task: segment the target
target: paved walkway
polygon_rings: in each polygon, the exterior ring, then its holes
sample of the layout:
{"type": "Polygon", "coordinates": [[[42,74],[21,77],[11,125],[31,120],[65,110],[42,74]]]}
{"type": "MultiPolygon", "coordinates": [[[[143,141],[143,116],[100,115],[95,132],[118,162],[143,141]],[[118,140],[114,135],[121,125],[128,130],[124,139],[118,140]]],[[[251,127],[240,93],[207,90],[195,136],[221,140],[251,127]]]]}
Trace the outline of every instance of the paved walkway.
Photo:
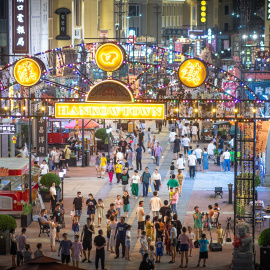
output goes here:
{"type": "MultiPolygon", "coordinates": [[[[197,173],[195,180],[189,178],[186,171],[184,171],[185,178],[182,195],[179,199],[177,208],[181,222],[186,226],[193,226],[193,220],[192,216],[194,206],[199,204],[201,211],[207,211],[207,205],[218,202],[222,210],[222,214],[220,220],[225,230],[227,217],[233,217],[233,206],[228,204],[227,183],[233,183],[233,173],[222,173],[217,170],[216,172],[197,173]],[[213,198],[213,191],[215,186],[222,186],[224,191],[224,198],[213,198]]],[[[105,204],[105,213],[107,212],[110,203],[115,201],[118,194],[122,196],[122,190],[120,186],[116,184],[116,179],[113,180],[113,185],[109,185],[108,177],[101,179],[96,178],[95,167],[88,167],[82,168],[72,168],[64,182],[64,203],[66,211],[66,228],[61,230],[61,234],[66,231],[72,241],[73,233],[71,229],[71,221],[69,217],[70,210],[72,210],[72,202],[78,190],[82,191],[82,195],[86,198],[89,193],[93,193],[95,200],[102,198],[105,204]]],[[[138,269],[141,260],[141,256],[138,251],[140,246],[137,237],[137,225],[136,210],[139,200],[143,200],[145,212],[151,215],[149,207],[150,196],[144,198],[130,199],[130,208],[129,217],[126,222],[132,225],[132,230],[131,263],[121,258],[114,259],[115,255],[106,251],[106,269],[111,270],[128,269],[138,269]]],[[[169,167],[173,159],[173,155],[169,148],[168,142],[168,132],[163,130],[157,137],[164,151],[164,159],[161,159],[159,169],[163,182],[159,195],[162,201],[168,198],[168,192],[166,184],[169,178],[169,167]]],[[[233,250],[230,243],[223,247],[223,252],[209,253],[209,258],[206,269],[230,269],[231,255],[233,250]]],[[[49,239],[47,236],[37,237],[38,233],[38,224],[33,222],[27,230],[28,240],[34,252],[36,243],[42,242],[45,255],[57,258],[57,253],[50,252],[49,239]]],[[[161,263],[157,265],[157,269],[177,269],[180,263],[180,258],[177,254],[177,263],[173,264],[168,264],[170,257],[165,255],[161,258],[161,263]]],[[[150,156],[147,152],[143,154],[143,168],[148,166],[151,173],[157,168],[150,156]]],[[[189,269],[197,269],[198,249],[195,249],[189,263],[189,269]]],[[[94,256],[95,250],[93,249],[91,256],[92,264],[80,263],[80,267],[84,269],[94,269],[94,256]]],[[[266,190],[262,189],[258,195],[264,199],[267,205],[270,203],[270,199],[266,190]]],[[[10,265],[11,260],[10,256],[0,256],[0,265],[10,265]]],[[[84,206],[83,213],[80,224],[83,225],[87,217],[86,212],[86,207],[84,206]]],[[[106,233],[105,217],[103,217],[101,229],[106,233]]],[[[215,228],[212,231],[213,242],[216,240],[215,228]]],[[[209,240],[211,237],[209,231],[205,231],[209,240]]],[[[140,186],[139,196],[142,196],[142,187],[140,186]]],[[[257,229],[258,234],[262,229],[257,229]]],[[[46,204],[47,210],[50,204],[46,204]]],[[[95,226],[96,232],[99,229],[95,226]]],[[[129,174],[132,175],[132,170],[129,174]]],[[[94,223],[97,224],[97,219],[94,223]]],[[[20,228],[16,230],[19,232],[20,228]]]]}

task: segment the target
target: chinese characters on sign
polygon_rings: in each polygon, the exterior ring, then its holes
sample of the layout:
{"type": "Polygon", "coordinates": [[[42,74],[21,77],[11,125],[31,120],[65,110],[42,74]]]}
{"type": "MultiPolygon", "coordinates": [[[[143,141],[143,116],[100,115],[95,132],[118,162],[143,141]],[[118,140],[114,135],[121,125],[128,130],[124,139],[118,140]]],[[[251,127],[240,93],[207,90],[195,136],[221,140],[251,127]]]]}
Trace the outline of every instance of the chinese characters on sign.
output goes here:
{"type": "Polygon", "coordinates": [[[180,81],[186,86],[192,88],[198,87],[203,84],[206,78],[207,74],[206,68],[204,64],[204,63],[197,59],[188,59],[183,62],[180,66],[178,73],[180,81]]]}
{"type": "MultiPolygon", "coordinates": [[[[257,58],[262,59],[268,59],[270,56],[270,51],[257,51],[256,56],[257,58]]],[[[269,10],[270,12],[270,8],[269,6],[269,10]]],[[[269,5],[270,7],[270,4],[269,5]]],[[[270,17],[270,14],[269,15],[270,17]]]]}
{"type": "Polygon", "coordinates": [[[37,156],[40,157],[47,157],[47,120],[40,117],[37,121],[37,156]]]}
{"type": "Polygon", "coordinates": [[[13,0],[12,4],[13,16],[13,53],[29,53],[29,48],[28,43],[29,37],[28,28],[29,26],[28,21],[29,13],[28,4],[28,0],[13,0]]]}
{"type": "Polygon", "coordinates": [[[187,29],[165,29],[165,36],[175,35],[187,37],[188,31],[187,29]]]}
{"type": "Polygon", "coordinates": [[[15,124],[9,123],[0,123],[0,135],[5,134],[5,135],[10,134],[14,134],[16,133],[15,124]]]}
{"type": "Polygon", "coordinates": [[[267,10],[267,20],[270,20],[270,0],[267,0],[267,8],[266,6],[267,10]]]}
{"type": "Polygon", "coordinates": [[[69,40],[71,36],[67,35],[67,15],[71,13],[71,11],[69,9],[65,8],[60,8],[56,10],[55,13],[59,15],[59,29],[60,34],[56,36],[56,39],[59,40],[69,40]]]}
{"type": "Polygon", "coordinates": [[[34,60],[34,59],[29,58],[26,58],[19,60],[15,65],[13,72],[14,72],[14,76],[17,82],[21,85],[26,86],[30,86],[34,85],[40,80],[41,74],[41,69],[39,63],[34,60]]]}

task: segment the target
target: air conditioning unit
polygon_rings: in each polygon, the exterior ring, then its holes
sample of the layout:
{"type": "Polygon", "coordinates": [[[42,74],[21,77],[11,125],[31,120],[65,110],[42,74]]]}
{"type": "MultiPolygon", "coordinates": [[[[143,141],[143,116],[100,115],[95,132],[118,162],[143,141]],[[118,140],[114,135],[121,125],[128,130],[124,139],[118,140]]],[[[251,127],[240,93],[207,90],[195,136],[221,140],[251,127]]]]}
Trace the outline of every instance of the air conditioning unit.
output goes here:
{"type": "Polygon", "coordinates": [[[75,29],[75,31],[74,38],[77,39],[81,39],[81,29],[75,29]]]}

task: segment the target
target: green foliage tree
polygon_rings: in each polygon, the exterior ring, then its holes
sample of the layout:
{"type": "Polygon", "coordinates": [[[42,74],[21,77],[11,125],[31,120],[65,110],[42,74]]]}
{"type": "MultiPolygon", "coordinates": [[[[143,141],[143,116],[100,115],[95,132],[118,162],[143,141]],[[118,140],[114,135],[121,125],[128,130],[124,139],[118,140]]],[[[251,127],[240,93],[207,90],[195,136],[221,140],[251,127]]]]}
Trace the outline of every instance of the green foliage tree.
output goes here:
{"type": "Polygon", "coordinates": [[[259,246],[270,246],[270,228],[263,230],[261,234],[259,235],[258,242],[259,246]]]}
{"type": "Polygon", "coordinates": [[[106,128],[99,128],[95,133],[95,137],[102,140],[104,143],[108,138],[108,134],[107,136],[106,128]]]}
{"type": "Polygon", "coordinates": [[[16,222],[14,218],[8,215],[1,214],[0,217],[0,231],[5,231],[9,230],[8,231],[12,229],[15,229],[17,226],[16,222]]]}
{"type": "Polygon", "coordinates": [[[40,181],[40,184],[48,188],[51,187],[52,183],[55,183],[56,186],[59,186],[61,182],[61,181],[59,176],[53,173],[48,173],[44,175],[43,175],[40,181]]]}

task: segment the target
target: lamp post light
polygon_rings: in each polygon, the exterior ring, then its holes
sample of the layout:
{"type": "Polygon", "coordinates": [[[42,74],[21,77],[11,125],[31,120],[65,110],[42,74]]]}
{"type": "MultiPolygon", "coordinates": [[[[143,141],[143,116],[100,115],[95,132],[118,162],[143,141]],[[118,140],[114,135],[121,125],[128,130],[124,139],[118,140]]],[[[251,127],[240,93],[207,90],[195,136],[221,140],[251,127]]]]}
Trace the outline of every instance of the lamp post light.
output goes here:
{"type": "Polygon", "coordinates": [[[110,135],[112,131],[112,127],[108,127],[106,130],[106,132],[108,136],[108,155],[110,159],[110,135]]]}

